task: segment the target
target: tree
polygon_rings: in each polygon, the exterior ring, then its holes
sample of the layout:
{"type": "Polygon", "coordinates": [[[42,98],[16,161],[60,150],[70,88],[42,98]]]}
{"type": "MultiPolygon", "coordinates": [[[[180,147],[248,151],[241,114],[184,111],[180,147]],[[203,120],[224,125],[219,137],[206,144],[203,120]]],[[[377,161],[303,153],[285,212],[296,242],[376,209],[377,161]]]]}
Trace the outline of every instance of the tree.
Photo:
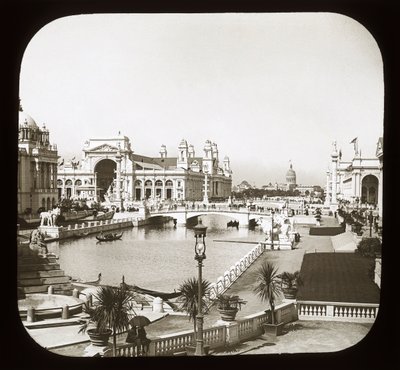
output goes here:
{"type": "Polygon", "coordinates": [[[255,274],[257,284],[254,289],[254,292],[260,297],[262,301],[268,301],[271,311],[271,323],[274,324],[276,323],[275,314],[275,302],[278,297],[282,291],[280,280],[279,276],[277,272],[277,268],[269,261],[264,261],[255,274]]]}
{"type": "Polygon", "coordinates": [[[123,285],[120,287],[101,286],[96,294],[94,294],[95,301],[93,307],[86,306],[85,310],[90,316],[89,320],[81,326],[79,332],[85,331],[90,323],[94,323],[96,326],[96,332],[102,332],[111,329],[113,338],[113,356],[116,356],[116,338],[117,334],[129,329],[129,321],[135,314],[133,307],[133,294],[123,285]]]}
{"type": "MultiPolygon", "coordinates": [[[[193,318],[194,326],[194,338],[198,337],[197,336],[197,329],[196,320],[198,312],[198,279],[193,277],[185,281],[180,285],[179,290],[182,293],[178,300],[179,305],[181,310],[183,310],[187,313],[189,317],[190,322],[193,318]]],[[[210,282],[206,280],[202,280],[202,307],[207,309],[208,301],[206,298],[209,294],[210,290],[210,282]]]]}
{"type": "Polygon", "coordinates": [[[360,254],[365,257],[371,257],[375,258],[376,254],[381,254],[381,243],[379,238],[369,238],[365,237],[360,241],[357,247],[357,252],[360,254]]]}

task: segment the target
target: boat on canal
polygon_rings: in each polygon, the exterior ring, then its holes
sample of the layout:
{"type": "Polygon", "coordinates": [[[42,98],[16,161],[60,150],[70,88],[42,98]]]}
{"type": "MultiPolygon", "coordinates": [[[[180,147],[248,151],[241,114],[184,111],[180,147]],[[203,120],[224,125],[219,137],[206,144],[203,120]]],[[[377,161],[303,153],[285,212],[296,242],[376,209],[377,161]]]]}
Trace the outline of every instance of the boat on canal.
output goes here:
{"type": "Polygon", "coordinates": [[[109,233],[105,234],[101,233],[98,235],[96,235],[96,239],[99,241],[111,241],[121,239],[123,232],[119,233],[109,233]]]}

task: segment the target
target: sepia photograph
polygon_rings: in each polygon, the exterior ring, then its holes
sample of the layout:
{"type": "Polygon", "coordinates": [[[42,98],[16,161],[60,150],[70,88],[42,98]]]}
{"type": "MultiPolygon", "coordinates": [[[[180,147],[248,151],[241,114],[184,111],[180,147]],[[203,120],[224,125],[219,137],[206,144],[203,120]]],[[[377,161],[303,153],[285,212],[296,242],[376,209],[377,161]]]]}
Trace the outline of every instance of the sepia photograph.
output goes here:
{"type": "Polygon", "coordinates": [[[22,55],[19,78],[17,197],[17,312],[28,337],[49,353],[67,357],[164,357],[334,353],[354,347],[371,332],[380,308],[383,221],[384,85],[384,64],[378,42],[365,26],[349,16],[328,12],[277,13],[228,12],[224,13],[108,13],[68,15],[49,22],[33,35],[22,55]]]}

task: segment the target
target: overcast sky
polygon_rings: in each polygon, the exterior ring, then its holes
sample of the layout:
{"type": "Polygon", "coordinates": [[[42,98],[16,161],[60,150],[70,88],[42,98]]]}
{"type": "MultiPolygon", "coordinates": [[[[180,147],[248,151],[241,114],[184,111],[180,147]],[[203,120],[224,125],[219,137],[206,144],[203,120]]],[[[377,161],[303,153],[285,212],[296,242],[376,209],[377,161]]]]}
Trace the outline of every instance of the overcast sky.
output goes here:
{"type": "Polygon", "coordinates": [[[217,142],[221,160],[226,155],[230,156],[234,185],[245,179],[258,186],[272,182],[283,182],[291,159],[298,183],[324,185],[332,141],[336,140],[345,160],[353,157],[353,147],[349,142],[357,136],[363,156],[374,157],[377,138],[383,135],[383,69],[380,51],[373,37],[362,25],[348,17],[332,13],[254,14],[114,14],[73,16],[55,20],[40,30],[33,38],[26,49],[21,67],[20,96],[24,111],[32,116],[41,127],[43,121],[50,130],[50,141],[58,145],[59,156],[69,159],[75,154],[80,157],[83,144],[88,138],[115,136],[119,131],[130,138],[135,153],[157,157],[161,144],[166,144],[169,156],[176,156],[179,142],[183,138],[195,146],[196,155],[202,155],[205,140],[217,142]]]}

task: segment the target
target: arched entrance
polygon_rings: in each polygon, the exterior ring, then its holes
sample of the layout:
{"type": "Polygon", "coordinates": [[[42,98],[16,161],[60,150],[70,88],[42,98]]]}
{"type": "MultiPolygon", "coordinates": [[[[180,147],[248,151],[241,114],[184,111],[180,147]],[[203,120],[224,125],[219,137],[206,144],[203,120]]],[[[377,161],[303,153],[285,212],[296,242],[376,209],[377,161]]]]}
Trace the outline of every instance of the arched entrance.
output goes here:
{"type": "Polygon", "coordinates": [[[368,175],[364,177],[362,181],[361,202],[370,204],[375,205],[378,203],[378,199],[379,181],[377,177],[373,175],[368,175]]]}
{"type": "Polygon", "coordinates": [[[116,176],[115,173],[116,168],[116,164],[113,160],[107,159],[103,159],[97,163],[94,169],[97,174],[97,185],[100,189],[99,190],[99,194],[101,201],[105,200],[104,194],[105,195],[109,189],[112,194],[112,183],[116,176]]]}
{"type": "Polygon", "coordinates": [[[135,199],[138,200],[142,200],[143,196],[142,195],[142,182],[140,180],[136,180],[135,183],[135,199]]]}

